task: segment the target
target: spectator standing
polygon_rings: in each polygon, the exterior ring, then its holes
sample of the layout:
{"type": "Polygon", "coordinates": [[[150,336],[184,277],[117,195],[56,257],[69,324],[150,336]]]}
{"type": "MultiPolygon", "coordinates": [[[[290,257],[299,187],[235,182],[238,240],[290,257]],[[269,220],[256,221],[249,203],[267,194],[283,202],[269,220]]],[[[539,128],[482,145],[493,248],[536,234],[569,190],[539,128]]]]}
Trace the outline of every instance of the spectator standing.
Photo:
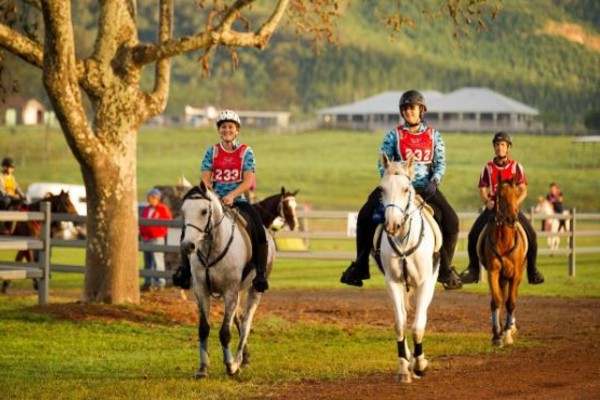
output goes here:
{"type": "MultiPolygon", "coordinates": [[[[545,198],[552,204],[553,210],[555,214],[562,215],[564,211],[563,204],[563,194],[561,190],[556,183],[552,182],[549,186],[550,191],[545,198]]],[[[566,219],[560,219],[559,222],[558,232],[564,227],[564,231],[568,231],[566,224],[566,219]]]]}
{"type": "MultiPolygon", "coordinates": [[[[142,210],[141,219],[157,219],[172,220],[172,215],[171,211],[167,206],[161,202],[162,195],[159,189],[153,188],[147,194],[147,199],[148,205],[142,210]]],[[[141,242],[147,244],[164,245],[168,228],[165,226],[139,226],[141,242]]],[[[143,251],[144,270],[165,271],[164,252],[143,251]]],[[[143,285],[141,291],[148,291],[152,289],[156,289],[160,290],[164,288],[166,282],[165,278],[154,278],[146,277],[143,285]]]]}

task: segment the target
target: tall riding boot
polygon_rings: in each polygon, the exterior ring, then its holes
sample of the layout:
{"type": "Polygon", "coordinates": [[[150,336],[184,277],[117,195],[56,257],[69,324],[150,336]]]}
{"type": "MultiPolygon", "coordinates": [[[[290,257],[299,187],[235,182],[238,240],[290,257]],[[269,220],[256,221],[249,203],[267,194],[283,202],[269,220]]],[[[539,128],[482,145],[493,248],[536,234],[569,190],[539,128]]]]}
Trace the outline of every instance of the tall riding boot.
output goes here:
{"type": "Polygon", "coordinates": [[[257,246],[255,255],[254,260],[256,271],[256,276],[253,281],[253,285],[257,292],[262,292],[266,291],[269,287],[267,279],[267,275],[266,268],[267,270],[268,249],[268,245],[265,243],[257,246]]]}
{"type": "Polygon", "coordinates": [[[173,284],[183,289],[190,289],[191,285],[191,267],[189,257],[183,250],[180,254],[181,263],[176,271],[172,277],[173,284]]]}

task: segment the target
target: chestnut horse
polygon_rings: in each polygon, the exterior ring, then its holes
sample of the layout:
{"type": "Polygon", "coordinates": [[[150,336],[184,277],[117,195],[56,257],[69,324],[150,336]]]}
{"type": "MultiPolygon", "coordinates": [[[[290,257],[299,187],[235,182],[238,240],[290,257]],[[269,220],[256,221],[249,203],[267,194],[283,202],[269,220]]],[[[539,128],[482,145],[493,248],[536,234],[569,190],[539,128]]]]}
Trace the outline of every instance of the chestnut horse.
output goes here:
{"type": "Polygon", "coordinates": [[[491,315],[493,336],[492,341],[495,346],[514,343],[512,335],[516,332],[515,313],[519,285],[523,278],[526,262],[526,256],[528,245],[527,237],[524,230],[518,222],[519,211],[518,198],[519,194],[515,179],[507,181],[499,181],[495,197],[495,208],[494,217],[484,229],[480,238],[480,259],[487,271],[488,281],[491,293],[491,315]],[[501,328],[500,315],[500,309],[503,302],[505,306],[505,323],[501,328]]]}

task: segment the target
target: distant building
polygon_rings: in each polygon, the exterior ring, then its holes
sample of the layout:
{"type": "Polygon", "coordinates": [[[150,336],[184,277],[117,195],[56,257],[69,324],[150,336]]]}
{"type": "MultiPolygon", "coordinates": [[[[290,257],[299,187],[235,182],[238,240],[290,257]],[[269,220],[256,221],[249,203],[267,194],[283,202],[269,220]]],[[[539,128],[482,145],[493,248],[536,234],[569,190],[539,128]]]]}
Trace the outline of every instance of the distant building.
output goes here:
{"type": "MultiPolygon", "coordinates": [[[[428,110],[425,116],[426,121],[442,131],[485,132],[504,130],[515,132],[537,132],[542,130],[542,124],[534,120],[539,114],[538,110],[486,88],[466,87],[447,94],[435,91],[423,91],[428,110]]],[[[400,123],[398,103],[403,91],[388,91],[357,102],[329,108],[322,109],[318,111],[320,126],[326,128],[347,129],[373,131],[385,131],[400,123]]]]}
{"type": "Polygon", "coordinates": [[[3,121],[7,126],[24,125],[40,125],[45,123],[46,113],[44,105],[37,100],[32,98],[26,98],[15,96],[7,99],[6,103],[2,107],[1,105],[3,121]]]}

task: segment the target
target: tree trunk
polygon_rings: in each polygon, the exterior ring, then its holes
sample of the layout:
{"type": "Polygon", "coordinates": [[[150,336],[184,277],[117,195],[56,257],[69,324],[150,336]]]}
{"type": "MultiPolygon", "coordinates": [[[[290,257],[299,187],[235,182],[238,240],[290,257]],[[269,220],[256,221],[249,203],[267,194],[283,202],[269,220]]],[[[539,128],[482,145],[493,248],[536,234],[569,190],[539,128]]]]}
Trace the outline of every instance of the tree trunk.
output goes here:
{"type": "Polygon", "coordinates": [[[87,193],[88,214],[87,218],[88,230],[86,261],[85,286],[82,300],[88,302],[119,303],[139,303],[140,295],[139,290],[137,193],[136,170],[136,149],[137,131],[122,135],[122,141],[106,151],[92,166],[81,165],[87,193]]]}

